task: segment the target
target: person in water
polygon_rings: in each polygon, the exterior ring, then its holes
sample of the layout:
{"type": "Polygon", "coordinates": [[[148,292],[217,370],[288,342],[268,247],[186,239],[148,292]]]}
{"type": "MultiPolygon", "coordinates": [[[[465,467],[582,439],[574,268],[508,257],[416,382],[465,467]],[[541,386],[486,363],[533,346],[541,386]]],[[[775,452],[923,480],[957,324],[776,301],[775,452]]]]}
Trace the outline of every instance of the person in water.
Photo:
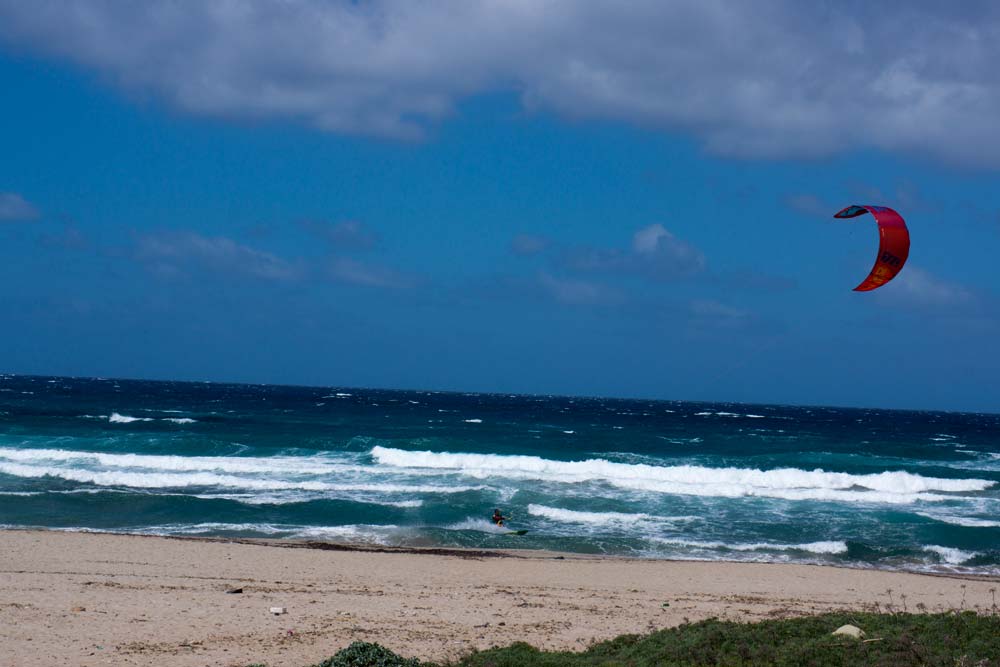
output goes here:
{"type": "Polygon", "coordinates": [[[492,520],[495,525],[502,527],[506,524],[504,522],[510,518],[502,515],[500,509],[495,509],[493,513],[492,520]]]}

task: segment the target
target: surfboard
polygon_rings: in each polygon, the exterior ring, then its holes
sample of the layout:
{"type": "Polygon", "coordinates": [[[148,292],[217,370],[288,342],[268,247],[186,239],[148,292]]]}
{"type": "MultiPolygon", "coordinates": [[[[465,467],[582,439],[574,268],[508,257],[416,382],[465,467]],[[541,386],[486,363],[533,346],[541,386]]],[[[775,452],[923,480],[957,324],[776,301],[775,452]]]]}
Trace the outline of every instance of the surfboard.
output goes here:
{"type": "Polygon", "coordinates": [[[529,531],[525,530],[518,530],[516,531],[510,531],[505,534],[508,535],[515,535],[519,536],[524,535],[529,531]]]}

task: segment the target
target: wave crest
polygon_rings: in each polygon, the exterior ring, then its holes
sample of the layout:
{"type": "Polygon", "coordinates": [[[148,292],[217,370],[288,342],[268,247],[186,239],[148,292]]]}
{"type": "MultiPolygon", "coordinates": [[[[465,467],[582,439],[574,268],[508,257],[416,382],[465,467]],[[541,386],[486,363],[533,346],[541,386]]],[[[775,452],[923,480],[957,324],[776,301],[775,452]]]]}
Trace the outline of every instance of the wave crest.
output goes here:
{"type": "Polygon", "coordinates": [[[569,483],[600,482],[624,489],[682,495],[729,497],[757,496],[793,500],[818,500],[904,504],[919,501],[939,501],[955,497],[940,494],[984,491],[995,483],[989,480],[933,478],[902,471],[889,471],[872,474],[856,474],[788,468],[766,470],[742,468],[713,468],[693,465],[663,466],[611,462],[604,459],[573,461],[550,460],[534,456],[510,456],[487,454],[412,451],[376,446],[370,452],[376,463],[397,468],[448,471],[479,479],[496,477],[569,483]]]}

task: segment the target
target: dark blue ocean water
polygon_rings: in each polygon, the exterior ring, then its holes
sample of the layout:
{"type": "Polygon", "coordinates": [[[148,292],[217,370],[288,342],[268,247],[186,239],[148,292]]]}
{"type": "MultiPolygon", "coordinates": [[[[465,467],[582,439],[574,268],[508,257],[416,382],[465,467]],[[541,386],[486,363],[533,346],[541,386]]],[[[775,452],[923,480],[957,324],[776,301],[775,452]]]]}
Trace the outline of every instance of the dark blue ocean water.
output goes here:
{"type": "Polygon", "coordinates": [[[414,546],[511,547],[656,558],[823,562],[857,566],[1000,573],[1000,415],[410,391],[0,376],[0,522],[1,526],[194,535],[273,537],[414,546]],[[509,527],[530,531],[515,538],[488,522],[494,506],[513,516],[509,527]]]}

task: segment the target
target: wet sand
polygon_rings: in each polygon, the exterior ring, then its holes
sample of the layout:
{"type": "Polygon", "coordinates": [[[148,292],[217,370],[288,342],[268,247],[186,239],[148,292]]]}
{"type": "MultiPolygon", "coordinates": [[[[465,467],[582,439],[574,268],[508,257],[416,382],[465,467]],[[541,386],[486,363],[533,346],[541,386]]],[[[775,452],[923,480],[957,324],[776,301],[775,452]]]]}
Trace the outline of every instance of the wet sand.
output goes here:
{"type": "Polygon", "coordinates": [[[869,610],[890,604],[910,610],[990,609],[999,580],[801,565],[631,560],[526,551],[396,550],[273,541],[237,541],[17,530],[0,532],[0,667],[64,664],[92,667],[103,665],[240,666],[261,662],[271,667],[306,667],[357,640],[378,642],[407,657],[438,660],[455,658],[472,650],[521,641],[546,649],[582,650],[592,642],[627,633],[641,633],[711,617],[751,620],[842,610],[869,610]],[[285,607],[283,615],[271,614],[270,607],[285,607]]]}

